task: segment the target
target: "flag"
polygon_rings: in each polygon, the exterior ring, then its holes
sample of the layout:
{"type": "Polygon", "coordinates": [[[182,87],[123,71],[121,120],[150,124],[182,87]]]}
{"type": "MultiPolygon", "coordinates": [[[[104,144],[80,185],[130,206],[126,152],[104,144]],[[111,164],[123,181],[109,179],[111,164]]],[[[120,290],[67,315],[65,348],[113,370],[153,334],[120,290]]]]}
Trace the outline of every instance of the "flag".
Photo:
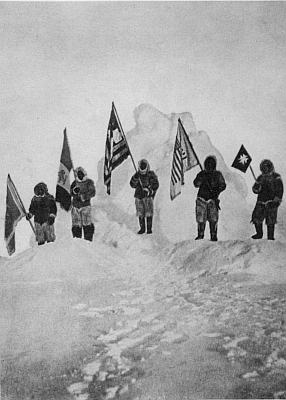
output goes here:
{"type": "Polygon", "coordinates": [[[73,167],[69,146],[68,142],[66,128],[64,134],[63,146],[60,161],[57,184],[56,189],[56,201],[60,203],[61,208],[67,211],[69,211],[71,205],[70,184],[70,172],[73,167]]]}
{"type": "Polygon", "coordinates": [[[170,194],[171,200],[178,196],[181,192],[181,187],[184,183],[184,173],[188,170],[194,167],[199,164],[199,162],[192,145],[180,119],[178,121],[177,135],[176,136],[173,155],[173,160],[171,174],[170,194]]]}
{"type": "Polygon", "coordinates": [[[106,144],[105,153],[104,176],[104,183],[107,187],[107,192],[110,196],[111,176],[111,172],[117,167],[130,155],[130,151],[123,131],[120,124],[114,104],[112,102],[112,108],[109,122],[108,126],[106,144]]]}
{"type": "Polygon", "coordinates": [[[252,160],[252,159],[249,154],[246,150],[243,145],[242,145],[232,165],[231,166],[245,173],[249,166],[252,160]]]}
{"type": "Polygon", "coordinates": [[[7,184],[6,211],[5,220],[5,236],[4,236],[6,243],[6,247],[9,255],[12,255],[15,251],[15,230],[18,223],[26,214],[25,210],[14,185],[9,174],[8,173],[7,184]]]}

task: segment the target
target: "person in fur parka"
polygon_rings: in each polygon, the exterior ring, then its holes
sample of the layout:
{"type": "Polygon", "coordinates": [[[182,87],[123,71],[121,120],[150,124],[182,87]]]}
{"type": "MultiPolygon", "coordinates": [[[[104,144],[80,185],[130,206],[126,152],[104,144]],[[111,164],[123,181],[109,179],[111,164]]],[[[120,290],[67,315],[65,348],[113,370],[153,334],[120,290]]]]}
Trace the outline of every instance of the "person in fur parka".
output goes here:
{"type": "Polygon", "coordinates": [[[198,173],[193,183],[196,188],[199,188],[196,201],[196,220],[198,224],[198,234],[195,240],[203,239],[205,229],[206,221],[209,221],[211,241],[217,241],[217,226],[219,215],[219,202],[218,198],[221,192],[226,189],[226,184],[223,176],[220,171],[216,170],[217,160],[215,156],[207,156],[204,162],[204,169],[198,173]]]}
{"type": "Polygon", "coordinates": [[[275,171],[273,163],[269,160],[261,160],[260,167],[261,175],[258,176],[252,188],[253,192],[258,195],[256,204],[252,214],[252,222],[254,223],[256,230],[256,234],[251,237],[254,239],[261,239],[263,236],[263,221],[265,220],[267,227],[267,238],[270,240],[274,240],[274,235],[275,225],[277,221],[278,208],[282,200],[284,188],[281,176],[277,173],[275,171]]]}
{"type": "Polygon", "coordinates": [[[159,187],[159,182],[157,176],[154,171],[150,171],[150,166],[147,160],[143,159],[138,162],[138,171],[132,177],[130,181],[130,186],[136,190],[134,195],[135,199],[136,214],[139,218],[139,223],[140,229],[137,234],[143,234],[146,230],[145,217],[147,222],[147,234],[152,234],[152,228],[154,209],[154,199],[157,191],[159,187]]]}
{"type": "Polygon", "coordinates": [[[95,196],[96,192],[95,187],[93,180],[89,179],[86,172],[82,167],[75,168],[75,179],[71,186],[72,208],[71,207],[72,223],[72,233],[73,237],[80,238],[82,237],[82,232],[83,230],[85,240],[92,241],[94,232],[94,224],[92,223],[91,208],[91,198],[95,196]]]}
{"type": "Polygon", "coordinates": [[[31,201],[29,212],[26,216],[27,221],[34,216],[36,238],[38,245],[42,245],[46,242],[51,242],[55,241],[54,221],[57,214],[57,208],[55,200],[53,195],[49,194],[47,186],[44,182],[39,182],[34,188],[34,196],[31,201]]]}

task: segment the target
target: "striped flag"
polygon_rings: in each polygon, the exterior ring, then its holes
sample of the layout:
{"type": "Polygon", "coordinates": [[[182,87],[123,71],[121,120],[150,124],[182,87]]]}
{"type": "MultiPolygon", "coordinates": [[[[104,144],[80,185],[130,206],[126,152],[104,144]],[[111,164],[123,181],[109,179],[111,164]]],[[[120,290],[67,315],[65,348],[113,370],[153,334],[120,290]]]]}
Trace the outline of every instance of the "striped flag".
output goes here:
{"type": "Polygon", "coordinates": [[[130,151],[122,128],[118,117],[117,112],[113,103],[109,122],[108,126],[106,144],[105,153],[104,176],[104,183],[107,187],[107,192],[110,196],[111,179],[111,175],[112,171],[122,163],[130,155],[130,151]]]}
{"type": "Polygon", "coordinates": [[[6,247],[9,255],[12,255],[15,251],[15,233],[16,227],[18,223],[26,214],[24,207],[16,189],[13,183],[9,174],[8,173],[7,184],[6,211],[5,220],[5,233],[4,238],[6,242],[6,247]]]}
{"type": "Polygon", "coordinates": [[[56,189],[56,201],[60,203],[61,208],[62,208],[68,212],[71,206],[70,183],[70,172],[73,167],[70,150],[68,142],[66,128],[64,134],[63,146],[60,161],[57,184],[56,189]]]}
{"type": "Polygon", "coordinates": [[[171,172],[170,195],[172,201],[181,193],[181,187],[184,183],[184,173],[188,170],[194,167],[199,164],[199,162],[192,145],[180,119],[178,121],[178,125],[174,148],[172,168],[171,172]]]}

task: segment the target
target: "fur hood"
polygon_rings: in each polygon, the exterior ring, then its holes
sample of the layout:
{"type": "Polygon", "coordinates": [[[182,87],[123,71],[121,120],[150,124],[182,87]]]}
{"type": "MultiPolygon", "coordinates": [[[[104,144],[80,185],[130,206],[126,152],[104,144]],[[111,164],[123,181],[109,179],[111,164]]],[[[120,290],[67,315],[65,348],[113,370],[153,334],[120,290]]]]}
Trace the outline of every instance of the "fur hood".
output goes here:
{"type": "Polygon", "coordinates": [[[141,159],[138,163],[138,167],[139,173],[144,174],[145,174],[150,171],[150,166],[147,160],[145,159],[141,159]]]}
{"type": "Polygon", "coordinates": [[[264,173],[263,171],[263,167],[267,165],[269,169],[269,174],[271,174],[275,171],[273,163],[269,160],[267,159],[265,159],[261,161],[260,166],[260,170],[263,174],[264,173]]]}
{"type": "Polygon", "coordinates": [[[47,185],[43,182],[41,182],[37,184],[34,188],[34,193],[36,197],[42,197],[47,195],[48,193],[48,189],[47,185]],[[40,195],[40,191],[42,190],[44,194],[42,195],[44,196],[40,195]]]}
{"type": "Polygon", "coordinates": [[[205,170],[209,170],[208,166],[211,166],[212,167],[211,170],[214,171],[216,170],[217,162],[217,158],[213,155],[211,155],[207,157],[206,158],[204,162],[204,166],[205,170]]]}
{"type": "Polygon", "coordinates": [[[81,182],[83,182],[87,180],[87,173],[84,169],[83,167],[77,167],[75,170],[75,177],[76,181],[81,182]],[[81,181],[78,177],[78,172],[81,171],[84,175],[84,177],[81,181]]]}

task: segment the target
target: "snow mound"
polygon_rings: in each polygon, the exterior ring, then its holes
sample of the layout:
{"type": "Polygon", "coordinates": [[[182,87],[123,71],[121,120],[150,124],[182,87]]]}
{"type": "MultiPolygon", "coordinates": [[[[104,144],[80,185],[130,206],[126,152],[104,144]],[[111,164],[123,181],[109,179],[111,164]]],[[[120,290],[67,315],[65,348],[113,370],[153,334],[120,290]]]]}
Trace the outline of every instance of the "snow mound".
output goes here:
{"type": "Polygon", "coordinates": [[[30,241],[32,248],[28,249],[12,258],[1,258],[2,285],[12,285],[23,284],[36,285],[44,283],[63,282],[86,283],[110,277],[110,274],[116,275],[121,279],[128,279],[132,276],[136,279],[144,281],[150,279],[154,273],[154,263],[150,262],[151,254],[156,254],[158,250],[151,239],[147,236],[143,240],[135,233],[129,229],[125,225],[109,219],[106,213],[98,210],[94,218],[95,232],[93,243],[79,238],[73,239],[71,233],[71,226],[70,215],[61,210],[55,227],[57,238],[55,242],[46,244],[42,246],[38,246],[34,238],[30,241]]]}
{"type": "Polygon", "coordinates": [[[174,246],[169,252],[170,262],[179,271],[196,276],[204,274],[218,274],[222,273],[237,274],[242,273],[251,275],[255,283],[262,284],[286,284],[286,248],[283,243],[276,241],[261,240],[255,241],[251,240],[241,241],[238,240],[213,243],[208,241],[197,245],[185,242],[174,246]]]}

